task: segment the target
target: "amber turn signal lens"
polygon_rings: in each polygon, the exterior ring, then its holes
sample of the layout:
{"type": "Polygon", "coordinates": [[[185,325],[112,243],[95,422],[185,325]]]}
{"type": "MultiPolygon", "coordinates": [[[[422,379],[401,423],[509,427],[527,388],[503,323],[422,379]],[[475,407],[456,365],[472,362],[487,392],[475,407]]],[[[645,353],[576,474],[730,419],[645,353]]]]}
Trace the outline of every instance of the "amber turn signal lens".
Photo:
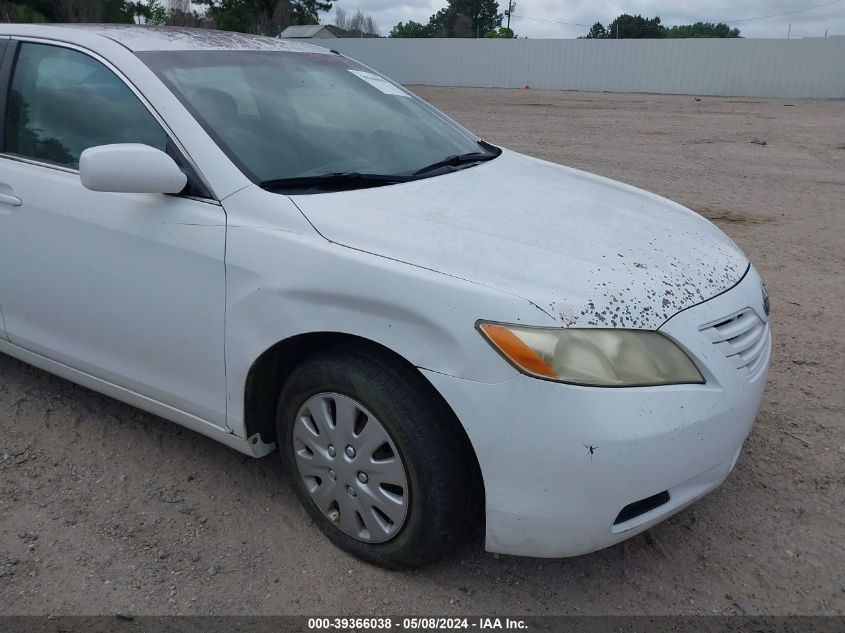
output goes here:
{"type": "Polygon", "coordinates": [[[480,325],[482,331],[488,338],[501,352],[507,358],[517,365],[523,370],[532,374],[552,378],[556,377],[556,371],[510,330],[498,325],[485,323],[480,325]]]}

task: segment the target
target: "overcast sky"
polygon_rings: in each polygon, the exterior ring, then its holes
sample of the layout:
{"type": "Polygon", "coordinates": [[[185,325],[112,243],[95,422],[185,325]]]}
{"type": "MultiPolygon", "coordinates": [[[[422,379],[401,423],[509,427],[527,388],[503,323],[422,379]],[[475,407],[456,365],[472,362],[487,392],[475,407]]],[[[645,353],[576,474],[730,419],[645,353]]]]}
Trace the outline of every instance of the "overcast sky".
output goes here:
{"type": "MultiPolygon", "coordinates": [[[[828,0],[627,0],[516,0],[517,5],[511,25],[518,35],[533,38],[573,38],[586,33],[591,25],[598,21],[606,24],[621,13],[640,14],[647,17],[659,15],[665,25],[687,24],[699,21],[711,22],[730,21],[731,26],[739,27],[744,37],[785,38],[791,23],[791,37],[824,36],[826,29],[833,35],[845,35],[845,0],[838,0],[832,3],[828,0]],[[736,21],[741,19],[754,18],[814,7],[818,8],[781,16],[747,21],[736,21]]],[[[413,20],[426,24],[431,14],[447,4],[445,0],[338,0],[335,4],[351,12],[360,9],[374,18],[383,35],[387,35],[396,22],[413,20]]],[[[332,23],[333,17],[332,13],[322,16],[322,23],[332,23]]],[[[507,0],[499,2],[501,12],[507,7],[507,0]]]]}

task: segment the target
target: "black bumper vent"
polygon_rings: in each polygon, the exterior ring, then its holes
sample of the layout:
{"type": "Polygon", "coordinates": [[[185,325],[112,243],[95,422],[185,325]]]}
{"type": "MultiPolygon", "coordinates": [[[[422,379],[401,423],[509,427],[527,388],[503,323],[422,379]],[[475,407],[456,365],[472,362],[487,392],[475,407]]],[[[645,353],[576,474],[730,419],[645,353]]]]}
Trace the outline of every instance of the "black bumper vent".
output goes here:
{"type": "Polygon", "coordinates": [[[652,496],[636,501],[624,507],[620,512],[614,522],[614,526],[626,522],[648,512],[669,502],[670,496],[668,491],[664,491],[652,496]]]}

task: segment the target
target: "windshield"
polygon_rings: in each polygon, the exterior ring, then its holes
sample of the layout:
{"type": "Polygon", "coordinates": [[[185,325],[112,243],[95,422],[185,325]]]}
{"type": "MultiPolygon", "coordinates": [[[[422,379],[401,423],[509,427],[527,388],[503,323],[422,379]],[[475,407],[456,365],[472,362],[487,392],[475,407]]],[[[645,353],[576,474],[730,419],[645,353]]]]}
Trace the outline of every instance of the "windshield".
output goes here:
{"type": "MultiPolygon", "coordinates": [[[[161,78],[242,171],[255,183],[307,182],[316,177],[332,176],[332,182],[355,186],[358,175],[394,175],[405,179],[434,176],[444,171],[470,166],[499,153],[404,89],[337,54],[226,50],[222,51],[158,51],[137,54],[161,78]]],[[[402,180],[357,179],[357,185],[391,184],[402,180]]]]}

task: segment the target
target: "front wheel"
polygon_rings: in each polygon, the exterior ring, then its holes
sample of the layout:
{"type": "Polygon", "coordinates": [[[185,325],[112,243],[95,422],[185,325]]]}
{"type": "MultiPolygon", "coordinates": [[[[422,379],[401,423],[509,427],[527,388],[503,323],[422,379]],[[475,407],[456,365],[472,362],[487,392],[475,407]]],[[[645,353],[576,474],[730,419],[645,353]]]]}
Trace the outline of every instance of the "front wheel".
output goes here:
{"type": "Polygon", "coordinates": [[[362,559],[386,567],[415,567],[442,556],[468,537],[481,503],[480,477],[467,440],[451,412],[415,369],[379,350],[351,344],[310,357],[293,372],[280,393],[277,420],[277,436],[284,466],[301,502],[317,525],[337,546],[362,559]]]}

